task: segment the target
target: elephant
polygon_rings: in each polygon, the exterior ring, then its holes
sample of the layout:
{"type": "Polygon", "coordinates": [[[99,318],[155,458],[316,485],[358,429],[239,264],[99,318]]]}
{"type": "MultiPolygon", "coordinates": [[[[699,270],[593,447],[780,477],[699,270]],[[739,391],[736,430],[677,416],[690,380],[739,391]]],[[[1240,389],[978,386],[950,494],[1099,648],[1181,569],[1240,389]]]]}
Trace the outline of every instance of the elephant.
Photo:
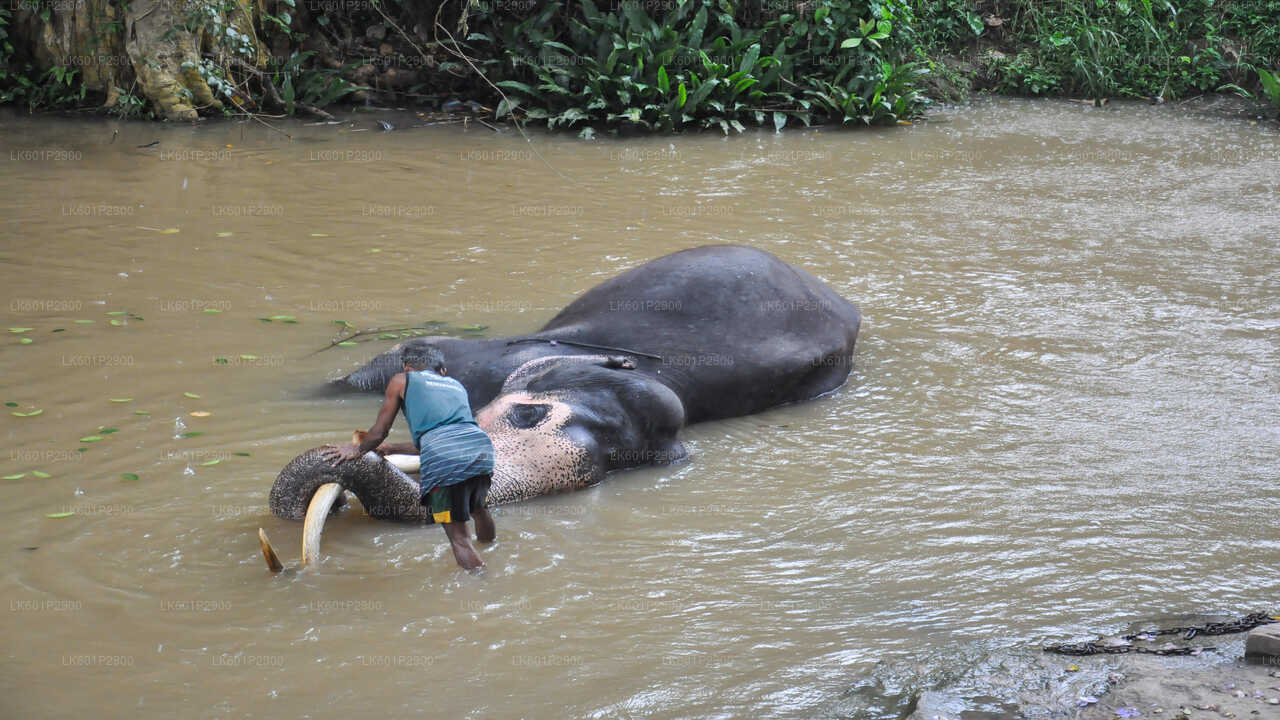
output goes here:
{"type": "MultiPolygon", "coordinates": [[[[676,434],[687,424],[750,414],[829,393],[842,385],[850,375],[861,316],[857,307],[814,276],[762,250],[744,246],[718,245],[693,248],[657,258],[604,282],[584,293],[533,334],[494,339],[420,337],[394,346],[334,383],[337,388],[382,392],[393,375],[402,370],[401,353],[407,345],[425,343],[442,351],[449,373],[466,387],[477,423],[491,436],[495,450],[495,470],[486,503],[491,506],[594,485],[615,470],[683,461],[687,454],[676,434]]],[[[321,459],[317,447],[298,456],[278,474],[268,504],[275,515],[292,520],[314,514],[317,527],[343,494],[328,485],[352,491],[373,517],[404,520],[429,520],[418,503],[414,456],[383,459],[374,452],[336,468],[321,459]]],[[[308,549],[318,549],[319,529],[304,529],[304,564],[308,549]]]]}

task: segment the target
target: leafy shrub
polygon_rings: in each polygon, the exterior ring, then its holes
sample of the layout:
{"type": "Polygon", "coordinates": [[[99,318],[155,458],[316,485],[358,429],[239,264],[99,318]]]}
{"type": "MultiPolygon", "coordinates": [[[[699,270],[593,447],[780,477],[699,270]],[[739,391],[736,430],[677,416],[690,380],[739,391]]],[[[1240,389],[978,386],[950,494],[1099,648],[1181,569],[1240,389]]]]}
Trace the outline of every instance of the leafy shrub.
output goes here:
{"type": "Polygon", "coordinates": [[[801,5],[803,13],[759,14],[756,28],[743,25],[727,0],[672,0],[665,15],[655,19],[647,10],[663,6],[625,0],[614,11],[602,11],[590,0],[581,0],[571,10],[553,1],[518,22],[479,11],[473,18],[477,30],[466,39],[483,56],[482,69],[507,96],[498,107],[499,116],[519,110],[528,118],[544,121],[551,127],[586,125],[671,131],[688,127],[743,131],[745,122],[781,128],[791,121],[837,120],[880,125],[918,116],[926,103],[913,82],[921,70],[917,65],[900,63],[901,52],[893,46],[895,11],[906,10],[900,3],[857,0],[819,0],[801,5]]]}
{"type": "Polygon", "coordinates": [[[1265,95],[1276,109],[1280,109],[1280,71],[1271,71],[1261,68],[1257,68],[1257,72],[1265,95]]]}

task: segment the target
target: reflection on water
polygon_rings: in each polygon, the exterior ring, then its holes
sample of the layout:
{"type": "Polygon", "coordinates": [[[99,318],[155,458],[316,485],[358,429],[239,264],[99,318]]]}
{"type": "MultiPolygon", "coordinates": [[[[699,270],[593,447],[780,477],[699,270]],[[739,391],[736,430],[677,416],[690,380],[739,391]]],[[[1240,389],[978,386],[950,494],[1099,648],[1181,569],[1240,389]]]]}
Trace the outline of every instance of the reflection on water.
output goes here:
{"type": "Polygon", "coordinates": [[[881,132],[816,131],[586,142],[442,129],[353,133],[366,127],[290,126],[294,141],[252,125],[119,125],[25,118],[3,119],[4,309],[11,332],[6,336],[4,386],[5,491],[3,706],[10,716],[84,715],[108,704],[147,716],[344,715],[368,709],[484,717],[797,717],[902,711],[919,690],[975,665],[1015,693],[1053,672],[1051,660],[1017,661],[1012,648],[1119,626],[1139,616],[1264,609],[1276,596],[1277,329],[1280,325],[1276,130],[1182,115],[1159,107],[999,102],[945,112],[946,122],[881,132]],[[371,521],[355,509],[331,521],[319,570],[269,578],[253,538],[260,524],[292,555],[301,528],[269,516],[265,496],[276,471],[299,451],[369,425],[376,396],[325,396],[316,389],[393,341],[324,349],[343,326],[401,328],[434,320],[490,337],[532,330],[596,282],[666,252],[720,241],[760,246],[819,275],[863,308],[865,320],[852,381],[829,398],[686,430],[691,463],[618,475],[590,490],[501,509],[484,578],[458,573],[440,531],[371,521]]]}

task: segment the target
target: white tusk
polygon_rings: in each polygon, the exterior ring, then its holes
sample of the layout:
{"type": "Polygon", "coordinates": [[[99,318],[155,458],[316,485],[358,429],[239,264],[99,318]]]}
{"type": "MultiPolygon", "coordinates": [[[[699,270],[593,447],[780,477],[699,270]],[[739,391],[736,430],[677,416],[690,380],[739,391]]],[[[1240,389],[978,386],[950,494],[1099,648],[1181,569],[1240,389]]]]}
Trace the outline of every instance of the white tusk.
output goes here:
{"type": "Polygon", "coordinates": [[[341,484],[335,482],[322,485],[315,491],[309,504],[304,522],[301,565],[305,567],[318,561],[320,548],[320,541],[326,519],[330,511],[337,500],[343,493],[343,488],[341,484]]]}
{"type": "Polygon", "coordinates": [[[420,456],[416,455],[407,455],[409,454],[397,455],[385,455],[387,462],[404,472],[417,472],[420,468],[420,456]]]}

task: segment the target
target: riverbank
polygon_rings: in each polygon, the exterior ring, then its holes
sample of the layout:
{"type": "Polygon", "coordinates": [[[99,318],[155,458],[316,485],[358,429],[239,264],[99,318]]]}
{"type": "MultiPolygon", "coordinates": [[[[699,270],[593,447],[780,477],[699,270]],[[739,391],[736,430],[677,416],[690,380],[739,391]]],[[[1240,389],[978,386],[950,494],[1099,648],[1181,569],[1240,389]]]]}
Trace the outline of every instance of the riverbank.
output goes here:
{"type": "MultiPolygon", "coordinates": [[[[1141,653],[1069,656],[1046,653],[1031,646],[992,651],[989,655],[979,652],[969,667],[916,694],[901,716],[914,720],[958,720],[979,717],[995,720],[1029,718],[1061,720],[1114,720],[1118,718],[1147,718],[1151,720],[1249,720],[1280,717],[1280,665],[1244,661],[1245,634],[1200,637],[1174,644],[1204,649],[1191,656],[1163,656],[1141,653]]],[[[881,712],[875,717],[887,717],[893,713],[881,712]]]]}
{"type": "Polygon", "coordinates": [[[1110,720],[1117,717],[1146,717],[1203,719],[1218,718],[1280,718],[1280,670],[1275,666],[1245,663],[1241,658],[1208,668],[1190,667],[1156,656],[1140,655],[1126,658],[1121,672],[1116,673],[1115,682],[1098,701],[1083,708],[1078,720],[1110,720]]]}
{"type": "Polygon", "coordinates": [[[1049,4],[1020,0],[946,0],[933,2],[915,1],[914,51],[930,63],[933,94],[963,96],[972,90],[1031,96],[1069,96],[1093,98],[1145,98],[1164,103],[1220,90],[1269,99],[1273,105],[1280,105],[1280,89],[1274,86],[1272,71],[1280,64],[1280,34],[1274,23],[1280,15],[1280,2],[1190,0],[1176,4],[1142,1],[1097,3],[1074,0],[1049,4]]]}
{"type": "Polygon", "coordinates": [[[460,99],[489,121],[509,117],[584,133],[712,129],[741,132],[748,124],[779,128],[817,123],[889,125],[918,118],[930,102],[955,102],[979,91],[1011,96],[1146,99],[1161,104],[1217,92],[1263,99],[1273,117],[1279,105],[1280,0],[1088,3],[1078,0],[1046,5],[1028,0],[816,0],[800,3],[748,2],[723,6],[711,0],[632,0],[608,3],[459,2],[364,4],[279,2],[250,7],[199,1],[200,13],[163,1],[142,13],[94,0],[37,12],[35,3],[0,12],[0,102],[36,110],[94,108],[118,117],[188,121],[217,116],[326,116],[330,107],[354,104],[446,111],[460,99]]]}

